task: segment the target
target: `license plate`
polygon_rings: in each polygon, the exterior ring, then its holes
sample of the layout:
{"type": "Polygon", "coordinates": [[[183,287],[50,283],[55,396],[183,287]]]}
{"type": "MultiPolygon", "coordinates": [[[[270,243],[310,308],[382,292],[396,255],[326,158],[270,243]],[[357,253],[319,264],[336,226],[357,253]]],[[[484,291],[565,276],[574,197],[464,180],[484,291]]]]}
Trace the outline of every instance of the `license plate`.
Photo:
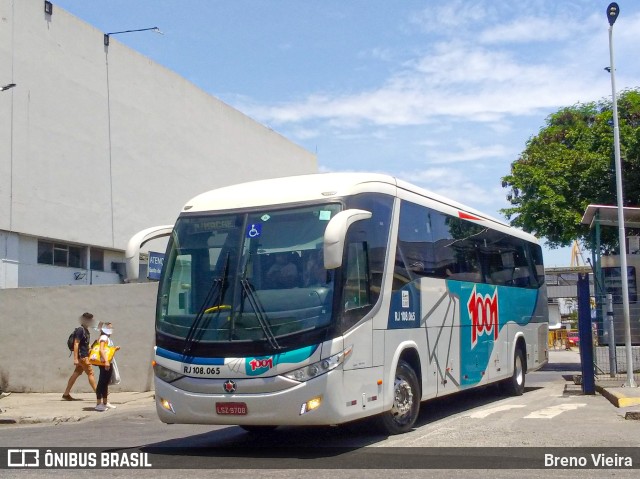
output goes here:
{"type": "Polygon", "coordinates": [[[219,415],[247,415],[248,411],[246,403],[242,402],[216,402],[216,413],[219,415]]]}

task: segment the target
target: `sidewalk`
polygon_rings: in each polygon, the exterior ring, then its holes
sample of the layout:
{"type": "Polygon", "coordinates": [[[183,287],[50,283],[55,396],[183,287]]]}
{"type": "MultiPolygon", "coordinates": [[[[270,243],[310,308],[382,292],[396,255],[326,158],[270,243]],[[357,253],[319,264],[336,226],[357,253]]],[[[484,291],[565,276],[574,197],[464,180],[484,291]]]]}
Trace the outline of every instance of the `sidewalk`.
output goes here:
{"type": "Polygon", "coordinates": [[[117,409],[104,412],[100,412],[93,410],[96,404],[95,393],[85,393],[73,394],[73,398],[82,399],[77,401],[66,401],[61,399],[62,393],[13,393],[0,399],[0,425],[9,424],[26,424],[76,422],[89,419],[104,417],[117,412],[130,410],[135,408],[153,406],[154,392],[114,392],[109,394],[109,402],[118,407],[117,409]]]}
{"type": "MultiPolygon", "coordinates": [[[[596,379],[596,391],[611,402],[615,407],[622,408],[640,406],[640,388],[627,388],[623,387],[624,379],[606,379],[596,379]]],[[[554,365],[561,365],[566,368],[566,372],[571,372],[575,375],[580,375],[580,355],[577,349],[571,349],[567,350],[550,350],[549,359],[549,365],[552,369],[554,365]]],[[[627,414],[630,419],[638,419],[638,412],[629,411],[627,414]]]]}
{"type": "Polygon", "coordinates": [[[605,379],[596,381],[596,391],[609,400],[614,405],[619,408],[622,408],[634,406],[640,406],[640,387],[633,388],[623,387],[625,380],[615,380],[605,379]]]}

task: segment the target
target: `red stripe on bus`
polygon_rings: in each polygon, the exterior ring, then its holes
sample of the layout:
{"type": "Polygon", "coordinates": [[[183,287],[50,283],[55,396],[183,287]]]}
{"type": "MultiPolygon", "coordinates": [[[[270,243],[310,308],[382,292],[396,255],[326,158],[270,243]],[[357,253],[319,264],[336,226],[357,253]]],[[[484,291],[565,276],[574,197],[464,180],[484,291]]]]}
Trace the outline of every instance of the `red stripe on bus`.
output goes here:
{"type": "Polygon", "coordinates": [[[460,211],[458,213],[460,219],[464,219],[471,220],[481,221],[482,219],[473,215],[460,211]]]}

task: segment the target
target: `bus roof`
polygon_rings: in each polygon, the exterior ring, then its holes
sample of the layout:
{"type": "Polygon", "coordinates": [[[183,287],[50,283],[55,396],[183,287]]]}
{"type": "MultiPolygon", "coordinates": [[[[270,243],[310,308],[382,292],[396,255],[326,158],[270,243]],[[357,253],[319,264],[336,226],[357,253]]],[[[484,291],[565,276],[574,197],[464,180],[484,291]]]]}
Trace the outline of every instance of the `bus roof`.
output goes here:
{"type": "Polygon", "coordinates": [[[470,207],[388,175],[373,173],[321,173],[253,181],[214,189],[192,198],[183,209],[182,213],[211,212],[317,201],[325,201],[333,197],[338,198],[364,192],[391,192],[395,195],[398,190],[404,190],[457,210],[461,218],[478,221],[482,223],[491,223],[491,227],[532,242],[537,243],[537,239],[532,235],[511,227],[505,223],[470,207]]]}

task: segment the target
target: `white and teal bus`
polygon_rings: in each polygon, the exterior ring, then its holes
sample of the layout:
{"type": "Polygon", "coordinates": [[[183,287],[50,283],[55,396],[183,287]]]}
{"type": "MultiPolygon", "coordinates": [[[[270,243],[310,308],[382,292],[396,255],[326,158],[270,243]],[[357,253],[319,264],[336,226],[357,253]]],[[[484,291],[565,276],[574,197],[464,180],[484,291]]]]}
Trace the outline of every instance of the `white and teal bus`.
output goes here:
{"type": "Polygon", "coordinates": [[[147,229],[132,238],[127,251],[129,271],[137,274],[140,246],[151,238],[170,234],[157,298],[156,339],[154,367],[157,413],[165,423],[237,425],[257,432],[281,425],[333,425],[375,415],[389,434],[407,432],[415,423],[422,401],[493,383],[501,383],[516,396],[524,393],[525,374],[547,363],[548,312],[541,248],[534,237],[470,208],[386,175],[338,173],[292,177],[252,182],[209,191],[187,202],[175,225],[147,229]]]}

